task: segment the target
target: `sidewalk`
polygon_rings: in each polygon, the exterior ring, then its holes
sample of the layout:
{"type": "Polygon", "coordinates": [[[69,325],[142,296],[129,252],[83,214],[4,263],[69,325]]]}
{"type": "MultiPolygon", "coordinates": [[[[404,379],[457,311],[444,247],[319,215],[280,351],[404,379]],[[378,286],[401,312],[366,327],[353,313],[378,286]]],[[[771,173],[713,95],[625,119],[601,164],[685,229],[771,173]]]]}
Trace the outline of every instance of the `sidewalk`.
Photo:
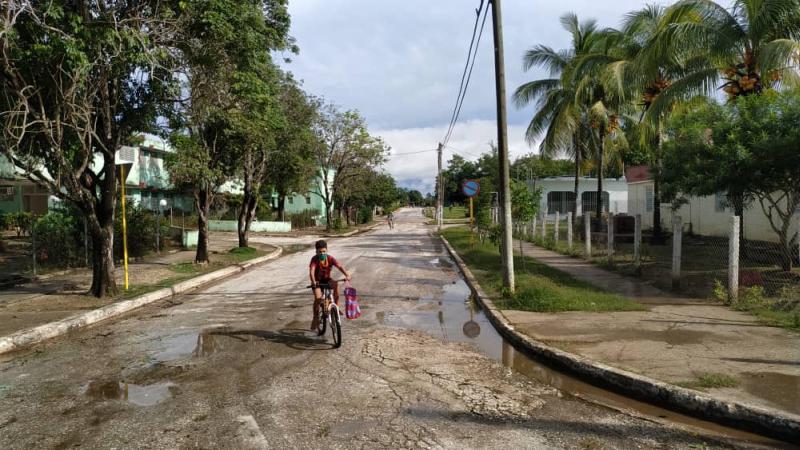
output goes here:
{"type": "MultiPolygon", "coordinates": [[[[506,310],[501,312],[516,329],[534,339],[605,364],[667,382],[702,391],[719,398],[800,414],[800,334],[788,330],[760,325],[754,317],[708,301],[677,297],[637,280],[604,270],[584,261],[549,251],[525,242],[522,248],[525,255],[607,291],[628,297],[649,307],[649,311],[600,313],[575,312],[559,313],[540,313],[506,310]]],[[[520,242],[515,240],[514,248],[518,253],[520,242]]]]}
{"type": "MultiPolygon", "coordinates": [[[[38,280],[0,291],[0,336],[6,336],[21,330],[56,321],[78,313],[103,307],[127,298],[123,292],[123,268],[119,264],[115,269],[117,283],[122,295],[112,298],[99,299],[85,295],[91,284],[91,271],[85,267],[41,276],[38,280]]],[[[129,283],[133,292],[142,292],[152,286],[185,279],[201,274],[175,270],[174,264],[189,263],[194,260],[195,250],[188,250],[148,257],[141,261],[137,261],[129,263],[129,283]]],[[[211,240],[212,264],[203,271],[219,269],[222,265],[214,264],[215,259],[222,260],[221,255],[225,255],[236,243],[221,239],[211,240]]],[[[268,252],[276,247],[267,245],[258,245],[260,250],[268,252]]]]}

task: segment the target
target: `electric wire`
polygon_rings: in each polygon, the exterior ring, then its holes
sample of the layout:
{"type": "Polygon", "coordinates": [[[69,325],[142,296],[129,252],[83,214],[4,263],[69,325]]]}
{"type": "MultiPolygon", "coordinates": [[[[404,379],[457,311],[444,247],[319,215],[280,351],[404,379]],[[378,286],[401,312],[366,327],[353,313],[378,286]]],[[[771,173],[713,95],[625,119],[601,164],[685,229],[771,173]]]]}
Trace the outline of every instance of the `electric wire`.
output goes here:
{"type": "Polygon", "coordinates": [[[457,116],[460,109],[459,105],[463,102],[463,98],[465,94],[465,81],[468,86],[468,81],[467,74],[469,70],[471,60],[474,59],[473,54],[473,48],[475,48],[475,53],[477,53],[476,38],[481,11],[483,10],[484,2],[481,0],[481,3],[479,7],[476,11],[476,17],[471,40],[468,51],[467,59],[462,74],[460,85],[451,119],[448,126],[448,129],[443,140],[443,144],[448,140],[454,126],[457,121],[457,116]]]}
{"type": "Polygon", "coordinates": [[[479,46],[488,14],[488,8],[484,11],[484,15],[480,30],[478,34],[474,52],[464,88],[460,101],[458,104],[455,118],[445,139],[443,144],[446,145],[450,138],[458,121],[463,104],[477,57],[479,46]]]}

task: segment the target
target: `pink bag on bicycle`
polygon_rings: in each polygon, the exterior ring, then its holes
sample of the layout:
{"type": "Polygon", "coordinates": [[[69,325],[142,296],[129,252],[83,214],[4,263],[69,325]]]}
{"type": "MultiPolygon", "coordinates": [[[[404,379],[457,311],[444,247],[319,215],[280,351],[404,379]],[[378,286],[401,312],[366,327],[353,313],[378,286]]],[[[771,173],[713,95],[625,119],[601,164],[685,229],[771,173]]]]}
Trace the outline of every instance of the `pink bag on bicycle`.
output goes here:
{"type": "Polygon", "coordinates": [[[361,316],[361,312],[358,301],[356,289],[352,287],[348,281],[345,286],[344,292],[346,303],[345,302],[346,311],[345,311],[347,319],[355,319],[361,316]]]}

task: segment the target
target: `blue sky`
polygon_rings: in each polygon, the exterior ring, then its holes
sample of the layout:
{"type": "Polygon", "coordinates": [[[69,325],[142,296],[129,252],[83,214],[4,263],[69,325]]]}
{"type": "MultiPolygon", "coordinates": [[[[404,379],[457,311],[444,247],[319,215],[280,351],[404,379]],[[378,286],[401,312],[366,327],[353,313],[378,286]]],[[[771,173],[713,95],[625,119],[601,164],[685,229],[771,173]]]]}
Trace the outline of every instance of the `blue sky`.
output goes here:
{"type": "MultiPolygon", "coordinates": [[[[479,0],[291,0],[292,33],[300,48],[300,55],[287,55],[293,62],[283,65],[303,82],[307,92],[324,97],[346,109],[357,109],[367,118],[371,133],[382,136],[392,148],[392,153],[406,153],[435,148],[446,132],[457,93],[479,0]]],[[[522,56],[525,50],[537,44],[544,44],[559,49],[569,46],[569,35],[561,28],[559,17],[570,10],[582,18],[596,18],[601,26],[618,26],[625,13],[642,7],[647,3],[640,0],[594,1],[578,0],[545,1],[504,0],[503,9],[507,91],[509,96],[523,82],[544,77],[546,73],[536,70],[522,71],[522,56]]],[[[472,160],[488,148],[488,142],[496,140],[491,15],[484,32],[470,86],[457,126],[445,154],[445,162],[455,151],[472,160]]],[[[426,192],[432,189],[436,168],[436,152],[391,157],[385,168],[401,185],[426,192]]],[[[534,109],[517,110],[509,100],[509,146],[511,158],[535,151],[524,142],[524,131],[534,109]]]]}

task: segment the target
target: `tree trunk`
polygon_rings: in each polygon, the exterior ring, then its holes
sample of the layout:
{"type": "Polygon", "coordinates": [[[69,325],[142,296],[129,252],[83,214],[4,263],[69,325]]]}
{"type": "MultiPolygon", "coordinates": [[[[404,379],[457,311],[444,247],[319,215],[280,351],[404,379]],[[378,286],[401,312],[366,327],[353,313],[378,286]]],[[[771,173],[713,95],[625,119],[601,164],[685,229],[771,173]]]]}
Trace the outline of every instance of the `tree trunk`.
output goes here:
{"type": "Polygon", "coordinates": [[[253,190],[246,187],[243,196],[242,205],[238,214],[237,227],[239,243],[239,247],[248,247],[248,236],[251,224],[256,212],[257,204],[257,196],[253,194],[253,190]]]}
{"type": "Polygon", "coordinates": [[[93,267],[92,282],[90,294],[98,298],[102,298],[108,295],[116,295],[118,291],[114,271],[114,226],[117,186],[115,159],[113,155],[105,155],[104,160],[104,165],[101,173],[103,177],[98,186],[93,187],[99,191],[99,199],[93,201],[94,205],[86,205],[82,208],[87,216],[89,227],[89,231],[92,241],[92,263],[93,267]]]}
{"type": "Polygon", "coordinates": [[[198,241],[195,262],[201,264],[207,264],[209,261],[209,244],[208,221],[211,199],[211,193],[206,189],[198,189],[195,194],[196,205],[198,214],[198,241]]]}
{"type": "Polygon", "coordinates": [[[577,205],[578,203],[577,201],[579,197],[579,184],[581,172],[581,151],[573,140],[573,144],[575,151],[575,170],[574,193],[574,199],[572,209],[573,224],[577,223],[578,211],[577,205]]]}
{"type": "Polygon", "coordinates": [[[102,298],[108,295],[116,295],[118,291],[114,274],[113,243],[114,232],[113,221],[103,227],[95,226],[90,227],[90,234],[92,241],[92,284],[90,290],[90,294],[98,298],[102,298]]]}
{"type": "Polygon", "coordinates": [[[596,206],[597,226],[596,230],[597,232],[601,231],[601,219],[603,211],[603,195],[604,161],[604,136],[602,132],[600,134],[600,140],[598,156],[598,166],[597,173],[598,177],[596,206]]]}
{"type": "Polygon", "coordinates": [[[730,201],[733,203],[734,210],[734,214],[740,218],[739,223],[739,251],[740,259],[746,258],[748,253],[746,245],[745,229],[744,224],[745,219],[744,214],[744,197],[732,197],[730,201]]]}
{"type": "Polygon", "coordinates": [[[285,194],[280,192],[278,194],[278,216],[281,221],[285,221],[285,194]]]}
{"type": "Polygon", "coordinates": [[[661,223],[661,210],[660,183],[659,179],[661,171],[661,147],[662,143],[661,134],[659,133],[657,137],[655,166],[652,175],[654,182],[653,197],[653,233],[651,239],[651,244],[656,245],[664,245],[665,239],[661,223]]]}

